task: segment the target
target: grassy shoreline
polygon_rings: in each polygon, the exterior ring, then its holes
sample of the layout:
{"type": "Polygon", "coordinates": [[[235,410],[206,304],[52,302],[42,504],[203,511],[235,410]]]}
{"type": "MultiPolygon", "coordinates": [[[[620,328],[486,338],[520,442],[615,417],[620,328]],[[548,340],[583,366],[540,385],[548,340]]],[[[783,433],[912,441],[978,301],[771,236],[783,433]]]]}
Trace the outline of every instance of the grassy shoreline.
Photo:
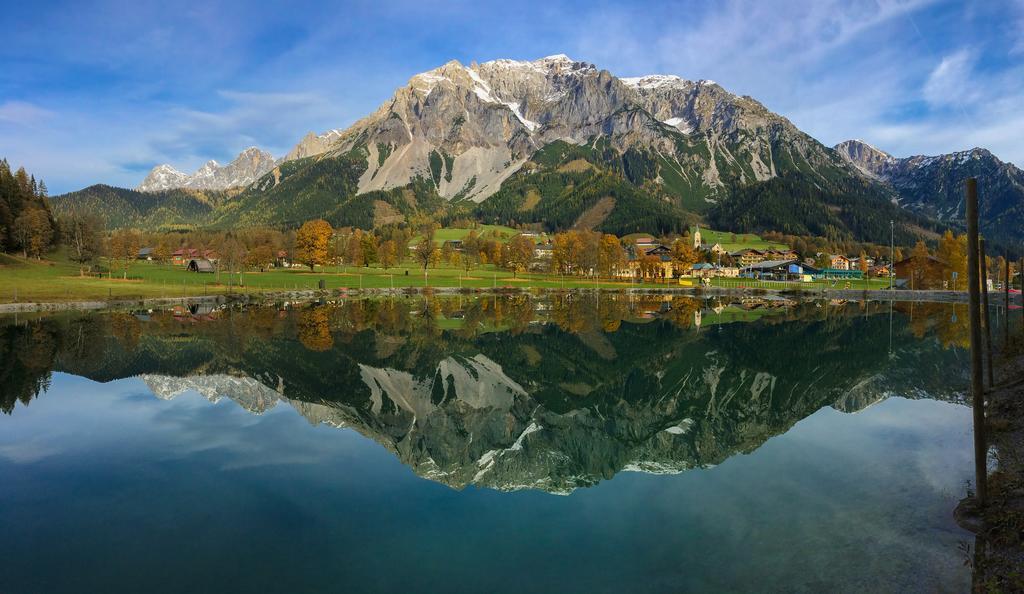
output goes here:
{"type": "MultiPolygon", "coordinates": [[[[600,289],[605,290],[655,289],[691,292],[696,286],[683,286],[673,279],[662,282],[632,282],[628,280],[529,273],[514,274],[488,265],[467,270],[445,266],[428,269],[425,276],[422,268],[408,262],[389,269],[328,266],[311,271],[303,268],[273,269],[263,272],[203,274],[189,272],[182,267],[143,261],[133,263],[125,274],[117,271],[100,276],[80,276],[78,267],[57,252],[52,259],[39,261],[6,255],[0,261],[0,304],[23,303],[43,304],[158,299],[190,299],[218,295],[239,295],[254,296],[317,290],[322,280],[327,291],[390,290],[516,290],[600,289]]],[[[748,279],[714,279],[712,287],[702,290],[755,291],[795,291],[817,293],[841,291],[878,291],[888,286],[885,280],[800,283],[794,282],[755,281],[748,279]]]]}

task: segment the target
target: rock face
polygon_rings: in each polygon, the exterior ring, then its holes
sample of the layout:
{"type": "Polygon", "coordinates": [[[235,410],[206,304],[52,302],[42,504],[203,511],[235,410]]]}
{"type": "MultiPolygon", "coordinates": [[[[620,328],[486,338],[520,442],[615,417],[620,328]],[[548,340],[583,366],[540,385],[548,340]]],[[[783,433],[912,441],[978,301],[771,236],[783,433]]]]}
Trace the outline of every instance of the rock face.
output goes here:
{"type": "Polygon", "coordinates": [[[341,130],[331,130],[319,135],[313,132],[309,132],[282,160],[286,161],[294,160],[317,155],[327,151],[336,140],[341,136],[341,130]]]}
{"type": "Polygon", "coordinates": [[[255,147],[250,147],[241,152],[231,163],[222,166],[212,159],[191,175],[185,174],[166,164],[155,166],[136,190],[150,192],[181,188],[200,190],[221,190],[249,185],[257,179],[275,167],[275,161],[272,155],[255,147]]]}
{"type": "Polygon", "coordinates": [[[834,147],[840,155],[866,174],[891,186],[898,195],[901,206],[945,222],[964,222],[965,206],[963,201],[964,181],[970,177],[977,177],[979,186],[981,225],[990,237],[1009,236],[1005,231],[1024,228],[1024,173],[1012,164],[1003,162],[987,150],[980,148],[935,156],[916,156],[897,158],[860,140],[848,140],[834,147]]]}
{"type": "Polygon", "coordinates": [[[690,82],[675,76],[657,75],[621,79],[591,64],[556,55],[533,61],[498,60],[465,66],[456,61],[414,76],[376,111],[343,132],[307,137],[289,153],[288,159],[325,153],[342,154],[360,147],[367,151],[367,169],[360,179],[358,193],[404,186],[417,178],[432,180],[441,196],[481,201],[497,191],[504,180],[521,168],[537,150],[558,140],[580,145],[605,138],[620,152],[637,146],[665,158],[665,165],[711,196],[731,182],[746,183],[771,178],[787,169],[827,167],[849,169],[834,153],[752,99],[733,95],[711,81],[690,82]]]}

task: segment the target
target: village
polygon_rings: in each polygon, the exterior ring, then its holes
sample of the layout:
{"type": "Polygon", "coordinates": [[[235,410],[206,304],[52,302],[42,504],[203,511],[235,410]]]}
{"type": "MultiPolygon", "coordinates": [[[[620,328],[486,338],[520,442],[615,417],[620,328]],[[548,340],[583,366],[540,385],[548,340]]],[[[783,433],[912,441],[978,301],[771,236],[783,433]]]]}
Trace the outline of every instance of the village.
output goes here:
{"type": "Polygon", "coordinates": [[[649,234],[639,233],[620,238],[613,235],[572,231],[551,234],[509,229],[441,229],[430,238],[432,244],[428,253],[418,247],[424,237],[382,241],[372,233],[349,229],[331,230],[330,237],[321,241],[325,253],[315,256],[298,247],[253,248],[231,256],[230,263],[214,248],[179,247],[161,257],[157,247],[141,247],[136,259],[163,262],[199,274],[275,269],[308,268],[311,272],[333,266],[389,268],[406,264],[413,258],[427,268],[454,267],[469,271],[489,265],[506,271],[601,278],[626,283],[649,283],[687,287],[718,285],[732,286],[745,281],[799,283],[829,283],[833,286],[854,286],[853,282],[882,281],[885,288],[904,289],[955,289],[960,266],[952,265],[920,245],[906,258],[896,249],[896,264],[861,253],[857,255],[817,252],[803,255],[785,244],[766,242],[756,235],[732,236],[732,244],[719,241],[726,233],[694,227],[681,237],[659,239],[649,234]]]}

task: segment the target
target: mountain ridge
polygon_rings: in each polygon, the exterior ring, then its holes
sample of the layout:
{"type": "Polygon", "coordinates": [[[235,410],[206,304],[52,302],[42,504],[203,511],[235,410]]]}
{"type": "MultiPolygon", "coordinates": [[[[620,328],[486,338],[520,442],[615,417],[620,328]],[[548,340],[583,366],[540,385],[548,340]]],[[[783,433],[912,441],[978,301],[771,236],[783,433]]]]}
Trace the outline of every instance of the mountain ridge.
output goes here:
{"type": "Polygon", "coordinates": [[[1011,163],[1002,161],[988,150],[980,147],[932,156],[920,155],[896,157],[861,140],[848,140],[834,146],[840,155],[866,174],[891,188],[898,196],[899,206],[945,223],[963,224],[965,213],[963,198],[963,183],[969,177],[976,177],[979,182],[979,212],[982,231],[997,240],[1012,241],[1016,239],[1014,232],[1024,228],[1024,172],[1011,163]]]}
{"type": "MultiPolygon", "coordinates": [[[[218,228],[261,225],[291,226],[312,218],[327,218],[333,225],[371,227],[380,223],[372,213],[388,211],[387,221],[407,220],[414,215],[471,216],[493,224],[539,224],[554,231],[580,225],[607,232],[677,232],[699,220],[722,222],[732,231],[786,230],[880,242],[888,239],[888,220],[894,220],[906,241],[958,221],[949,204],[937,204],[919,193],[932,191],[929,185],[901,186],[885,176],[883,170],[895,158],[865,143],[827,147],[751,97],[734,95],[711,80],[693,81],[667,74],[620,78],[592,64],[558,54],[531,61],[501,59],[467,65],[454,60],[413,76],[376,109],[347,128],[307,134],[280,160],[252,147],[224,168],[212,161],[190,177],[168,166],[156,166],[139,189],[152,190],[180,184],[205,192],[233,186],[233,194],[202,218],[202,225],[218,228]],[[803,195],[798,222],[787,213],[786,193],[803,195]]],[[[1024,209],[1011,199],[1008,214],[997,208],[995,227],[1013,223],[1024,209]]]]}

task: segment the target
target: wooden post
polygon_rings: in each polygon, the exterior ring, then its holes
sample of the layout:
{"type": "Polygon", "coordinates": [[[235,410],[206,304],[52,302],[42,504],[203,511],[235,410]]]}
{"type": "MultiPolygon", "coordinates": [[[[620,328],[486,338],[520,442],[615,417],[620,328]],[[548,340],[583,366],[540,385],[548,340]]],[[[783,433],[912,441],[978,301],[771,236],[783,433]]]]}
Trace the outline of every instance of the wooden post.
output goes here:
{"type": "Polygon", "coordinates": [[[1009,307],[1010,303],[1010,268],[1011,262],[1009,259],[1009,254],[1008,249],[1004,249],[1004,312],[1005,316],[1004,325],[1004,353],[1008,348],[1010,311],[1009,307]]]}
{"type": "Polygon", "coordinates": [[[987,450],[985,436],[984,400],[982,370],[981,315],[980,306],[978,222],[977,180],[969,177],[966,181],[966,213],[968,232],[968,272],[971,374],[971,389],[973,416],[976,497],[980,506],[985,506],[987,499],[987,450]]]}
{"type": "Polygon", "coordinates": [[[983,325],[985,334],[988,383],[989,388],[994,387],[993,356],[992,351],[991,328],[990,329],[991,320],[989,310],[988,273],[987,269],[986,242],[982,238],[979,243],[980,257],[981,285],[982,297],[982,309],[983,325]]]}

